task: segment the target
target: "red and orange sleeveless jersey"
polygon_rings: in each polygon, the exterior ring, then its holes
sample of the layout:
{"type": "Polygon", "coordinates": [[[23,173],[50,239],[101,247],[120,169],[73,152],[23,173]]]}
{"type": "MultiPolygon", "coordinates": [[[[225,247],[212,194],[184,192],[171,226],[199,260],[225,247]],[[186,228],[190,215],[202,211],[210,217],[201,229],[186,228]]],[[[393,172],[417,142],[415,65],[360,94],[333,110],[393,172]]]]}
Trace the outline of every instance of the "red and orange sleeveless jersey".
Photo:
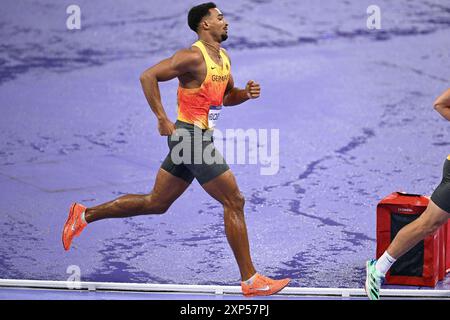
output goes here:
{"type": "Polygon", "coordinates": [[[227,56],[221,48],[220,54],[222,59],[222,66],[215,63],[210,57],[201,41],[197,41],[192,45],[199,48],[203,55],[206,64],[207,74],[203,82],[200,87],[191,89],[183,88],[179,85],[177,94],[178,108],[178,115],[177,119],[181,121],[193,124],[203,129],[210,129],[214,127],[215,119],[216,121],[223,103],[223,98],[228,81],[230,76],[231,68],[230,62],[227,56]]]}

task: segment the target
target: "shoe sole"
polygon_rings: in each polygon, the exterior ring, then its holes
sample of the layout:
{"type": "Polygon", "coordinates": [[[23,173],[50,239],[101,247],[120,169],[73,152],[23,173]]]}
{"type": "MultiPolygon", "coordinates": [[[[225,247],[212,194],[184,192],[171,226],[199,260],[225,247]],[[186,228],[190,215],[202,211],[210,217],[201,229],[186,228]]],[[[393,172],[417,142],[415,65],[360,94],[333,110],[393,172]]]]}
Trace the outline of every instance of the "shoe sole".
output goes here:
{"type": "Polygon", "coordinates": [[[371,299],[368,293],[368,266],[369,262],[366,262],[366,277],[365,284],[364,288],[367,296],[371,301],[371,299]]]}
{"type": "Polygon", "coordinates": [[[269,293],[264,292],[266,291],[261,291],[262,293],[260,294],[256,293],[246,294],[242,294],[246,297],[262,296],[266,296],[273,295],[279,292],[285,288],[290,282],[289,280],[286,284],[276,291],[269,293]]]}
{"type": "Polygon", "coordinates": [[[369,300],[373,301],[380,300],[378,299],[372,299],[369,294],[368,291],[369,274],[369,262],[366,262],[366,273],[365,290],[366,294],[369,299],[369,300]]]}
{"type": "Polygon", "coordinates": [[[63,229],[62,239],[62,243],[65,250],[68,251],[70,248],[70,243],[67,248],[66,248],[65,244],[64,239],[66,228],[66,227],[70,226],[70,221],[71,223],[74,214],[74,210],[76,205],[76,203],[73,203],[71,206],[69,213],[69,215],[63,229]]]}

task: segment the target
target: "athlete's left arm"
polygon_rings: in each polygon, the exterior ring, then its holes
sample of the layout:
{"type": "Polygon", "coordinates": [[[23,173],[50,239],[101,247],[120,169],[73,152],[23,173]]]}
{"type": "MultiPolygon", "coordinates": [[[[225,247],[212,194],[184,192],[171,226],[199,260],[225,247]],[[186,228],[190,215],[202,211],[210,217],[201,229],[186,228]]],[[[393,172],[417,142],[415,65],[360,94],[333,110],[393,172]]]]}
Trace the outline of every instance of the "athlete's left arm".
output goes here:
{"type": "Polygon", "coordinates": [[[440,113],[444,118],[450,121],[450,89],[448,89],[438,97],[434,103],[434,107],[436,111],[440,113]]]}
{"type": "MultiPolygon", "coordinates": [[[[234,80],[231,73],[230,74],[226,89],[224,94],[223,103],[224,106],[232,106],[240,104],[250,99],[257,99],[260,95],[260,85],[252,80],[248,81],[245,89],[241,89],[234,86],[234,80]]],[[[231,64],[231,61],[227,53],[224,51],[228,58],[231,64]]]]}
{"type": "Polygon", "coordinates": [[[223,106],[232,106],[240,104],[250,99],[257,99],[260,95],[260,85],[252,80],[248,81],[245,89],[240,89],[234,86],[234,81],[231,73],[229,79],[225,92],[223,100],[223,106]]]}

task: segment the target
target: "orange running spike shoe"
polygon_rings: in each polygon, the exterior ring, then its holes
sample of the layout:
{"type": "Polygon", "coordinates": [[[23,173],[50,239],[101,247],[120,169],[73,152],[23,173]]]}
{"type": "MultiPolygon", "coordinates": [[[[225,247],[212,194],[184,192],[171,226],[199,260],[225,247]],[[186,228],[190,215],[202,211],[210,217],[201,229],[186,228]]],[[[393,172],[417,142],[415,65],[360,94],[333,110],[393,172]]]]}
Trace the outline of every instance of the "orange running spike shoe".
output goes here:
{"type": "Polygon", "coordinates": [[[242,290],[244,296],[248,297],[257,296],[265,296],[274,294],[280,291],[289,284],[290,280],[289,278],[278,280],[271,279],[257,273],[255,279],[251,285],[246,284],[245,282],[241,282],[241,286],[242,290]]]}
{"type": "Polygon", "coordinates": [[[70,246],[72,242],[73,238],[79,236],[84,228],[86,227],[87,223],[82,220],[82,214],[86,209],[86,207],[82,205],[77,203],[73,203],[70,209],[68,218],[64,226],[62,237],[63,246],[66,251],[69,250],[70,246]]]}

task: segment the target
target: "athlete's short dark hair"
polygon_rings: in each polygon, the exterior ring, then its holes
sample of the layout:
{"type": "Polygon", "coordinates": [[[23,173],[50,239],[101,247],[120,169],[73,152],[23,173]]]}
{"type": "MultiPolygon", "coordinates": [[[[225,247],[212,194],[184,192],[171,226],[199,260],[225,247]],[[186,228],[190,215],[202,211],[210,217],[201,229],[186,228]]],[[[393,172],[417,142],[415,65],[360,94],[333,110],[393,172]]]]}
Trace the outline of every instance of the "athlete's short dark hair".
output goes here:
{"type": "Polygon", "coordinates": [[[203,18],[204,17],[210,15],[209,10],[209,9],[216,8],[216,4],[212,2],[207,2],[209,3],[204,3],[193,7],[189,10],[188,17],[188,24],[191,30],[192,29],[196,33],[200,22],[203,18]]]}

